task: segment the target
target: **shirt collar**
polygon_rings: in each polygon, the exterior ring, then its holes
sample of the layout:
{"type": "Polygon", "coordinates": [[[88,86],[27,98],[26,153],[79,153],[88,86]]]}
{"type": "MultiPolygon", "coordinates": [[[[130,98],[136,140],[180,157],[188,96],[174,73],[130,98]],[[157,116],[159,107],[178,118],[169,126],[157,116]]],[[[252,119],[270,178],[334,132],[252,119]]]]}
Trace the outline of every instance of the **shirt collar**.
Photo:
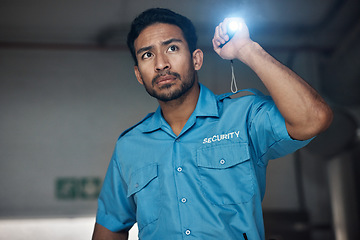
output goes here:
{"type": "MultiPolygon", "coordinates": [[[[217,102],[217,100],[215,94],[206,87],[200,83],[199,82],[200,88],[200,92],[199,97],[196,108],[192,114],[192,115],[196,117],[202,116],[203,117],[219,117],[217,102]]],[[[165,120],[162,116],[161,110],[160,105],[152,116],[147,123],[148,124],[144,124],[143,132],[151,132],[160,129],[162,126],[167,125],[165,120]]]]}
{"type": "Polygon", "coordinates": [[[200,83],[200,93],[196,108],[195,109],[193,114],[196,116],[214,117],[218,117],[219,116],[218,109],[217,100],[215,94],[206,87],[200,83]]]}

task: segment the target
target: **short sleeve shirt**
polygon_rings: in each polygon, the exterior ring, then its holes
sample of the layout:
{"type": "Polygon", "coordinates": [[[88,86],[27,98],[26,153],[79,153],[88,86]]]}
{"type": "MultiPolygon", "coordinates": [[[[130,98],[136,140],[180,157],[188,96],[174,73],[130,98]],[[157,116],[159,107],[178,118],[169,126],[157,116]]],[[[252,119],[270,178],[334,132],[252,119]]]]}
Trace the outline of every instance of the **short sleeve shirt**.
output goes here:
{"type": "Polygon", "coordinates": [[[270,97],[258,94],[231,99],[229,94],[217,96],[200,83],[200,94],[196,108],[179,135],[175,135],[169,125],[162,116],[160,108],[133,127],[124,132],[118,139],[104,182],[98,202],[97,222],[112,231],[129,230],[137,221],[139,230],[139,239],[145,240],[154,239],[205,239],[209,240],[228,239],[244,239],[245,233],[248,239],[265,239],[261,204],[265,191],[265,181],[266,167],[270,159],[278,158],[305,146],[309,141],[294,141],[288,134],[283,118],[270,97]]]}

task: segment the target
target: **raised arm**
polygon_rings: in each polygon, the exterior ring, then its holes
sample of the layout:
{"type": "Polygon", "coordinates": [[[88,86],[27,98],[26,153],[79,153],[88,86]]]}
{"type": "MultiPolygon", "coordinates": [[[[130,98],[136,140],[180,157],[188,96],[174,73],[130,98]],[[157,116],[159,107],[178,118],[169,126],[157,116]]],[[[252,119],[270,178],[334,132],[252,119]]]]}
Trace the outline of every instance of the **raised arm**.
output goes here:
{"type": "Polygon", "coordinates": [[[213,40],[213,46],[216,53],[221,57],[228,60],[237,59],[249,66],[258,76],[267,88],[275,103],[284,118],[289,135],[293,138],[299,140],[305,140],[313,137],[328,128],[331,123],[333,116],[332,111],[319,94],[308,84],[300,77],[288,68],[279,62],[270,55],[257,43],[250,39],[248,28],[242,19],[235,19],[241,23],[241,29],[237,31],[230,41],[227,32],[227,25],[232,19],[226,19],[216,28],[213,40]]]}
{"type": "Polygon", "coordinates": [[[95,223],[94,234],[93,232],[92,240],[127,240],[128,238],[128,232],[126,231],[115,233],[109,230],[101,225],[97,223],[95,223]]]}

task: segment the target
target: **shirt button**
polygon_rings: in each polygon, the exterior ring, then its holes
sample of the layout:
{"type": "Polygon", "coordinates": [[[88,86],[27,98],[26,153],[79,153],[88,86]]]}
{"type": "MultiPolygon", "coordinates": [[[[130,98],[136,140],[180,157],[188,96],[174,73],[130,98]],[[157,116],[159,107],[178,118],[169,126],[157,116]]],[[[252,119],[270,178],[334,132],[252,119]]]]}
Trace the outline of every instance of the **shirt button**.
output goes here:
{"type": "Polygon", "coordinates": [[[186,198],[182,198],[181,201],[182,203],[186,203],[187,201],[187,199],[186,198]]]}
{"type": "Polygon", "coordinates": [[[221,165],[225,164],[225,160],[223,159],[221,159],[220,162],[221,165]]]}
{"type": "Polygon", "coordinates": [[[177,170],[178,172],[182,172],[183,168],[182,170],[182,167],[178,167],[177,170]]]}
{"type": "Polygon", "coordinates": [[[190,235],[191,231],[189,229],[185,231],[186,236],[187,235],[190,235]]]}

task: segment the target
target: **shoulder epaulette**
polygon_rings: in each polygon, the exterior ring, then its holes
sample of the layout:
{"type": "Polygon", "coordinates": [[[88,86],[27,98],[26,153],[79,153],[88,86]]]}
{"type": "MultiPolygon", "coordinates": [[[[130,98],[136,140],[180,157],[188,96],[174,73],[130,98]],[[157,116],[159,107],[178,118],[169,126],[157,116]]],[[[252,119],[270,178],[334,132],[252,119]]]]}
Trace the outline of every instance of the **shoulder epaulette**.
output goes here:
{"type": "Polygon", "coordinates": [[[147,114],[147,116],[137,123],[131,127],[127,129],[121,133],[118,139],[119,139],[125,135],[127,133],[142,123],[147,119],[151,117],[154,113],[154,112],[147,114]]]}

